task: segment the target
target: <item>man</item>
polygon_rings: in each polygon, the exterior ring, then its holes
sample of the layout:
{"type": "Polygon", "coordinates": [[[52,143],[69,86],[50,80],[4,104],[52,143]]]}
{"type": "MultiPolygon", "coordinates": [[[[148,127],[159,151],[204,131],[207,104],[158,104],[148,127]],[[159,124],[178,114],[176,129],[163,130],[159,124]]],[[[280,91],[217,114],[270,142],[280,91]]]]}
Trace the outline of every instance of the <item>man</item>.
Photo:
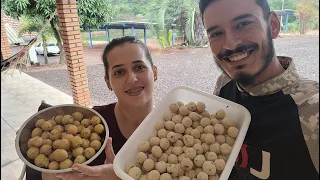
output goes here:
{"type": "Polygon", "coordinates": [[[317,82],[304,79],[298,75],[291,58],[287,57],[277,57],[274,50],[273,41],[279,35],[280,23],[276,14],[270,10],[267,0],[200,0],[200,10],[210,43],[210,48],[217,64],[224,72],[218,79],[215,90],[215,94],[245,106],[251,114],[251,122],[243,146],[228,180],[238,179],[243,180],[267,179],[286,180],[311,180],[318,179],[319,171],[319,86],[317,82]]]}

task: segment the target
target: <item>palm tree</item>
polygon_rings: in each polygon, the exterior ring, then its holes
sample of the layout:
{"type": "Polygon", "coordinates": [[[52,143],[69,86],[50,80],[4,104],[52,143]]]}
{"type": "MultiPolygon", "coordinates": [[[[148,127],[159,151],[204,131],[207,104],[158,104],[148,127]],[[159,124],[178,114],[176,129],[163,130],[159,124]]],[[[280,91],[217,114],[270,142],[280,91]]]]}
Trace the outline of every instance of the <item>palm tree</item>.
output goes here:
{"type": "Polygon", "coordinates": [[[166,44],[170,44],[170,37],[168,37],[172,24],[177,24],[177,28],[182,32],[188,44],[193,45],[200,46],[206,44],[207,42],[205,31],[202,21],[201,16],[199,11],[198,0],[154,0],[151,4],[150,12],[149,10],[150,21],[157,23],[157,26],[154,28],[157,32],[157,36],[161,37],[161,40],[166,39],[166,44]],[[161,36],[168,36],[165,38],[161,36]]]}
{"type": "MultiPolygon", "coordinates": [[[[19,33],[19,35],[22,35],[23,33],[40,32],[42,28],[44,23],[45,23],[45,19],[40,17],[36,17],[25,17],[25,21],[24,22],[20,28],[19,33]]],[[[46,27],[44,31],[41,34],[41,38],[43,42],[45,64],[48,64],[47,47],[47,40],[49,36],[52,36],[52,29],[48,27],[46,27]]]]}

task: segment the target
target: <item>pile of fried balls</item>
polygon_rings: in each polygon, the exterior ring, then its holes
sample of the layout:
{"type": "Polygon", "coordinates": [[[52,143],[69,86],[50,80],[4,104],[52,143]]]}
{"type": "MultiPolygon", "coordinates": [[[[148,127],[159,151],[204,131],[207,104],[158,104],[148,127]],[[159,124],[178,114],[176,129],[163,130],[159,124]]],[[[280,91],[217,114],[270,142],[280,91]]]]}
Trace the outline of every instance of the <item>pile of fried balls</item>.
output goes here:
{"type": "Polygon", "coordinates": [[[153,134],[149,137],[148,141],[142,142],[138,147],[138,153],[136,156],[136,163],[127,163],[125,166],[125,172],[135,180],[218,180],[225,167],[228,158],[232,150],[233,145],[238,135],[239,131],[236,127],[236,123],[232,120],[227,118],[224,110],[217,110],[214,114],[210,114],[206,109],[206,105],[202,102],[189,102],[187,105],[180,101],[170,105],[168,111],[164,113],[161,120],[156,123],[155,130],[153,134]]]}
{"type": "Polygon", "coordinates": [[[105,129],[99,117],[94,115],[89,119],[84,118],[84,115],[80,112],[75,112],[71,115],[68,114],[64,115],[58,115],[48,120],[40,119],[35,122],[35,128],[32,130],[31,137],[28,141],[28,147],[27,156],[36,166],[52,170],[56,170],[70,168],[75,163],[83,163],[93,157],[101,147],[104,140],[101,136],[105,129]]]}

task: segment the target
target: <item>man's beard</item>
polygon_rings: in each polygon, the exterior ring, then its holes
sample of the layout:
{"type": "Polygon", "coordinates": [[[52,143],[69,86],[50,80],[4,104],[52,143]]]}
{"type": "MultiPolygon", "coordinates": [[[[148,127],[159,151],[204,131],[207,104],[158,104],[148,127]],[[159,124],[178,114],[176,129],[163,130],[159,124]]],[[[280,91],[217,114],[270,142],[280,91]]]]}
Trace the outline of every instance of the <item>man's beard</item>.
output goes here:
{"type": "MultiPolygon", "coordinates": [[[[267,34],[267,38],[265,41],[265,43],[263,43],[262,48],[263,53],[262,55],[262,59],[264,60],[263,64],[261,68],[257,73],[253,74],[253,75],[248,73],[242,72],[238,72],[233,79],[234,80],[244,87],[248,86],[249,85],[253,85],[255,82],[256,78],[268,68],[271,62],[275,52],[273,42],[271,35],[271,31],[269,26],[268,25],[267,34]],[[265,51],[263,51],[263,50],[267,50],[265,51]]],[[[217,62],[218,67],[223,71],[223,70],[220,65],[219,62],[217,62]]],[[[216,61],[223,61],[221,60],[222,59],[218,60],[216,56],[215,59],[216,61]]]]}

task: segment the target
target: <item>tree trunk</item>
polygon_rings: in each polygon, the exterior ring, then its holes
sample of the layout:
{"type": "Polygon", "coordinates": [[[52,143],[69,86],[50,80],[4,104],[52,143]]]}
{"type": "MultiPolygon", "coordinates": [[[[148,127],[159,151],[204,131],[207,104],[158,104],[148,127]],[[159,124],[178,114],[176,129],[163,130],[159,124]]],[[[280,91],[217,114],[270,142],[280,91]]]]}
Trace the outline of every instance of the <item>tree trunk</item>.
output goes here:
{"type": "Polygon", "coordinates": [[[44,55],[45,65],[49,64],[48,63],[47,48],[47,42],[44,34],[42,31],[42,37],[43,45],[44,55]]]}
{"type": "Polygon", "coordinates": [[[51,27],[54,33],[54,35],[57,41],[57,46],[59,47],[60,51],[60,59],[59,63],[62,64],[66,64],[65,52],[63,46],[62,47],[62,42],[60,34],[56,27],[54,25],[53,18],[50,22],[51,27]]]}
{"type": "Polygon", "coordinates": [[[204,25],[203,25],[200,13],[196,12],[195,14],[194,21],[194,33],[195,45],[200,46],[202,46],[206,44],[207,43],[207,39],[206,37],[204,25]]]}

